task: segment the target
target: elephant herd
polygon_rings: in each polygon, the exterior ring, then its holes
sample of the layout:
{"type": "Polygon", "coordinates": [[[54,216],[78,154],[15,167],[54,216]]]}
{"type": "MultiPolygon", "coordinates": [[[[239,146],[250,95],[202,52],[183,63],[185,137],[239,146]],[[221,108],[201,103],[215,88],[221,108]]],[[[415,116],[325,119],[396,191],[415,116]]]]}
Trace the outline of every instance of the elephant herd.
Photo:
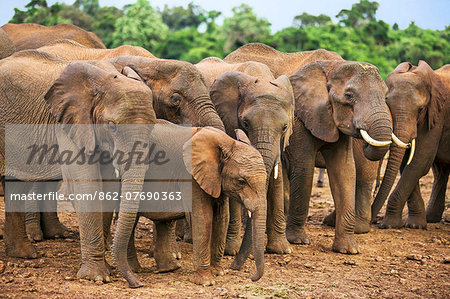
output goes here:
{"type": "MultiPolygon", "coordinates": [[[[74,166],[50,164],[41,169],[21,169],[6,162],[6,148],[21,152],[24,141],[5,138],[6,126],[12,124],[50,125],[47,130],[29,138],[59,145],[59,151],[84,149],[93,156],[97,147],[111,154],[117,151],[130,152],[136,140],[143,143],[149,138],[164,151],[182,153],[172,180],[192,179],[187,192],[192,193],[192,211],[152,212],[145,208],[146,202],[125,200],[115,203],[96,202],[90,203],[96,210],[86,210],[85,203],[75,202],[80,233],[81,261],[78,278],[110,282],[110,267],[104,258],[110,246],[114,263],[131,287],[143,286],[135,274],[140,268],[134,243],[134,232],[139,215],[154,221],[154,255],[159,273],[179,269],[176,234],[193,243],[193,283],[213,285],[215,275],[223,274],[222,255],[236,255],[230,268],[239,270],[252,252],[256,266],[252,281],[260,279],[264,272],[264,253],[287,254],[292,253],[291,244],[309,244],[310,240],[305,229],[315,167],[326,167],[336,210],[324,219],[324,223],[336,226],[332,251],[349,254],[360,253],[354,233],[367,233],[387,198],[386,216],[380,224],[380,228],[425,228],[428,222],[440,222],[445,206],[445,194],[450,168],[450,64],[434,70],[423,60],[416,66],[404,61],[383,81],[376,67],[369,63],[344,60],[339,54],[323,49],[293,53],[282,53],[264,44],[254,43],[242,46],[224,58],[208,57],[196,64],[157,58],[143,48],[126,45],[108,50],[96,35],[72,25],[43,26],[35,24],[5,24],[0,30],[0,167],[6,207],[4,234],[6,254],[11,257],[34,258],[40,256],[31,241],[68,236],[69,231],[58,219],[55,202],[16,202],[7,199],[14,193],[48,192],[62,184],[44,185],[35,182],[44,179],[63,183],[66,192],[89,193],[111,189],[122,195],[150,191],[154,188],[143,177],[155,175],[152,167],[145,163],[129,168],[122,164],[74,166]],[[426,210],[420,191],[419,179],[431,169],[435,176],[430,202],[426,210]],[[389,151],[389,158],[381,184],[372,204],[373,187],[384,157],[389,151]],[[114,233],[110,232],[114,210],[119,217],[114,233]],[[402,210],[407,201],[409,214],[405,224],[402,219],[402,210]],[[120,178],[118,185],[108,183],[113,174],[120,178]],[[399,169],[400,179],[391,193],[399,169]],[[7,183],[12,180],[24,181],[21,185],[7,183]],[[123,125],[134,125],[134,130],[125,130],[123,125]],[[54,129],[57,124],[63,125],[61,132],[54,129]],[[102,178],[94,182],[85,179],[93,177],[102,178]],[[70,180],[78,183],[65,185],[70,180]],[[245,233],[241,235],[244,221],[245,233]]],[[[186,184],[176,187],[185,192],[186,184]]]]}

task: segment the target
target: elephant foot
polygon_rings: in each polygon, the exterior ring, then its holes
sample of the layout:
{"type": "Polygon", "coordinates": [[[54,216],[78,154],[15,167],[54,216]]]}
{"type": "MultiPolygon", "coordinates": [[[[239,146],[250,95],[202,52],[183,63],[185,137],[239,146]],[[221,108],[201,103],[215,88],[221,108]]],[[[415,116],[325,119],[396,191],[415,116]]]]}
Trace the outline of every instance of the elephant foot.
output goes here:
{"type": "Polygon", "coordinates": [[[240,248],[241,244],[241,239],[239,235],[231,237],[227,236],[226,243],[224,251],[224,254],[230,256],[235,256],[238,252],[240,248]]]}
{"type": "Polygon", "coordinates": [[[160,273],[172,272],[180,268],[181,266],[180,262],[175,258],[173,254],[166,255],[156,254],[154,255],[157,266],[157,272],[160,273]]]}
{"type": "Polygon", "coordinates": [[[287,227],[286,232],[286,236],[289,243],[294,244],[306,244],[306,245],[310,244],[310,239],[306,233],[304,229],[304,227],[287,227]]]}
{"type": "Polygon", "coordinates": [[[42,221],[42,228],[43,234],[46,239],[50,239],[65,238],[69,237],[71,233],[72,232],[57,219],[54,220],[50,221],[42,221]]]}
{"type": "Polygon", "coordinates": [[[328,226],[335,227],[336,219],[336,214],[335,210],[332,212],[324,218],[323,223],[324,224],[328,226]]]}
{"type": "Polygon", "coordinates": [[[28,239],[27,240],[22,242],[18,242],[17,240],[12,244],[5,244],[5,247],[6,255],[10,257],[29,259],[35,259],[41,257],[41,255],[28,239]]]}
{"type": "Polygon", "coordinates": [[[211,266],[211,271],[214,276],[221,276],[225,274],[224,268],[220,265],[215,265],[217,266],[211,266]]]}
{"type": "Polygon", "coordinates": [[[335,237],[332,248],[333,251],[336,252],[344,254],[358,254],[359,252],[359,247],[356,240],[354,235],[353,234],[349,234],[341,237],[335,237]]]}
{"type": "Polygon", "coordinates": [[[268,238],[268,242],[266,247],[266,251],[267,253],[278,254],[288,254],[292,253],[292,251],[291,247],[284,234],[282,234],[276,237],[270,237],[268,238]]]}
{"type": "Polygon", "coordinates": [[[400,228],[404,226],[404,223],[401,218],[401,215],[385,215],[384,219],[382,221],[379,226],[379,228],[384,229],[396,228],[400,228]]]}
{"type": "Polygon", "coordinates": [[[38,242],[43,240],[44,238],[44,236],[40,226],[40,223],[38,222],[28,222],[30,223],[26,223],[26,233],[27,235],[29,240],[33,242],[33,241],[38,242]]]}
{"type": "Polygon", "coordinates": [[[201,267],[203,268],[197,270],[191,275],[190,280],[192,282],[196,284],[206,286],[210,286],[215,284],[211,271],[208,267],[201,267]]]}
{"type": "Polygon", "coordinates": [[[427,223],[439,223],[441,221],[442,217],[443,211],[437,212],[431,211],[427,209],[426,214],[426,219],[427,223]]]}
{"type": "Polygon", "coordinates": [[[407,228],[418,229],[426,229],[427,227],[427,223],[425,215],[416,215],[414,216],[408,216],[405,225],[407,228]]]}
{"type": "Polygon", "coordinates": [[[358,217],[355,221],[355,225],[354,232],[356,234],[364,234],[370,232],[370,219],[358,219],[358,217]]]}
{"type": "Polygon", "coordinates": [[[100,281],[101,282],[109,282],[111,281],[110,272],[104,260],[100,262],[92,264],[83,263],[77,274],[77,279],[82,279],[91,280],[96,282],[100,281]]]}

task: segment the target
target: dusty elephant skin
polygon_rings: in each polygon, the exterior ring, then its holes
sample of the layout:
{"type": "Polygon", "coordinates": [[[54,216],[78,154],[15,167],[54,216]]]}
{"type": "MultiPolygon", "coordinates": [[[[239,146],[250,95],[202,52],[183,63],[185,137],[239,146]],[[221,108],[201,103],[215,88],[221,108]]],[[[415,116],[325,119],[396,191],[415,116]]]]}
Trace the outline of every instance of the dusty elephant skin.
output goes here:
{"type": "MultiPolygon", "coordinates": [[[[383,141],[389,144],[392,132],[390,117],[384,100],[387,88],[380,76],[376,67],[366,63],[346,61],[317,61],[307,65],[290,77],[295,97],[296,121],[287,151],[287,157],[289,168],[290,189],[289,210],[286,235],[290,243],[307,243],[309,239],[304,230],[304,226],[308,212],[316,154],[319,150],[323,154],[327,168],[332,192],[336,207],[336,232],[332,250],[343,253],[358,253],[359,249],[353,234],[355,222],[355,169],[352,151],[351,137],[360,138],[364,130],[374,140],[383,141]]],[[[382,158],[388,149],[386,145],[380,147],[368,145],[362,149],[366,157],[374,160],[382,158]]]]}
{"type": "Polygon", "coordinates": [[[381,224],[381,228],[401,227],[405,225],[401,215],[405,202],[408,202],[409,215],[406,221],[406,226],[412,228],[426,228],[427,222],[440,222],[445,205],[445,197],[446,187],[450,170],[450,111],[449,107],[450,95],[450,66],[446,65],[434,72],[426,62],[420,61],[417,67],[407,62],[402,63],[387,77],[386,81],[389,91],[386,98],[386,102],[390,109],[393,119],[394,133],[399,141],[392,144],[388,162],[383,180],[379,191],[372,206],[372,215],[374,219],[385,202],[400,168],[401,177],[389,199],[384,219],[381,224]],[[435,177],[431,197],[426,212],[420,190],[419,179],[429,171],[431,166],[435,177]]]}
{"type": "MultiPolygon", "coordinates": [[[[321,49],[316,50],[291,53],[284,53],[264,44],[258,43],[250,43],[239,48],[228,55],[224,60],[229,63],[239,63],[247,61],[255,61],[266,64],[275,76],[285,75],[290,76],[309,63],[320,60],[343,60],[341,56],[334,52],[321,49]]],[[[368,146],[366,142],[355,140],[353,142],[353,151],[355,162],[355,166],[357,174],[356,179],[356,214],[355,233],[366,233],[370,231],[370,206],[372,198],[373,184],[376,178],[379,164],[368,159],[364,153],[364,149],[368,146]]],[[[324,223],[328,225],[335,226],[335,210],[324,219],[324,223]]],[[[285,203],[289,201],[289,184],[284,184],[285,203]]],[[[316,161],[316,167],[326,167],[324,162],[316,161]]],[[[380,154],[376,156],[372,155],[371,159],[379,160],[380,154]]],[[[324,160],[319,152],[317,159],[324,160]]],[[[305,238],[302,242],[309,243],[309,238],[305,238]]],[[[281,218],[278,218],[277,222],[285,221],[281,218]]],[[[381,154],[386,149],[379,149],[381,154]]],[[[287,162],[284,160],[283,167],[287,162]]]]}
{"type": "MultiPolygon", "coordinates": [[[[101,148],[110,152],[118,150],[125,152],[130,152],[130,140],[133,136],[121,136],[115,127],[120,124],[153,124],[156,119],[151,103],[147,99],[152,97],[150,89],[140,81],[126,77],[115,70],[110,63],[104,62],[87,63],[83,62],[69,63],[44,53],[28,50],[16,54],[0,62],[1,76],[1,121],[2,134],[0,140],[1,149],[5,149],[4,128],[5,123],[51,124],[108,124],[103,127],[104,132],[95,132],[91,129],[81,131],[74,126],[69,135],[49,132],[39,139],[48,140],[49,145],[57,142],[61,150],[84,148],[91,151],[96,146],[98,133],[102,133],[101,148]]],[[[82,264],[77,277],[95,280],[110,281],[109,270],[104,259],[104,247],[102,217],[101,212],[79,212],[78,217],[80,232],[82,264]]],[[[36,258],[38,254],[25,235],[24,213],[6,213],[5,234],[6,253],[10,256],[26,258],[36,258]]],[[[37,178],[54,179],[84,179],[88,177],[103,177],[105,172],[113,173],[112,169],[101,169],[95,164],[80,171],[69,166],[50,165],[35,174],[27,173],[28,177],[34,174],[37,178]]],[[[139,191],[142,186],[136,186],[126,182],[135,179],[145,174],[147,166],[127,171],[120,165],[119,170],[124,180],[122,191],[139,191]]],[[[1,161],[1,176],[11,176],[18,179],[22,177],[21,169],[9,169],[5,172],[5,162],[1,161]]],[[[102,191],[102,186],[97,183],[83,184],[79,183],[77,191],[88,193],[93,189],[102,191]]],[[[6,201],[7,208],[12,201],[6,201]]],[[[79,204],[77,208],[83,208],[83,204],[79,204]]],[[[17,145],[20,151],[20,140],[17,145]]]]}
{"type": "MultiPolygon", "coordinates": [[[[236,141],[220,130],[212,128],[183,128],[166,122],[161,129],[155,128],[152,133],[153,141],[165,151],[183,153],[183,158],[187,169],[194,179],[192,190],[192,225],[194,273],[191,279],[196,284],[210,285],[214,283],[213,274],[219,275],[224,273],[221,262],[225,245],[225,240],[228,221],[228,197],[238,200],[253,214],[249,222],[250,232],[245,236],[240,255],[236,259],[232,267],[237,269],[241,268],[251,250],[253,250],[257,271],[252,278],[253,282],[260,279],[264,271],[264,241],[266,214],[266,201],[265,194],[266,176],[262,156],[251,146],[243,131],[236,134],[241,141],[236,141]],[[166,136],[173,136],[169,140],[166,136]],[[249,248],[243,248],[249,244],[249,248]]],[[[126,255],[135,250],[133,241],[131,250],[129,241],[133,231],[137,214],[122,212],[125,207],[128,211],[131,205],[145,207],[146,202],[137,202],[121,201],[118,226],[115,233],[112,253],[119,270],[132,288],[144,286],[133,273],[126,255]]],[[[171,237],[166,222],[184,217],[184,211],[170,213],[141,212],[142,215],[156,222],[155,259],[160,269],[169,266],[178,268],[178,265],[165,265],[166,261],[162,255],[171,237]]],[[[183,170],[178,169],[173,178],[185,177],[183,170]]],[[[140,268],[136,259],[131,263],[140,268]]],[[[147,189],[144,183],[143,191],[152,191],[147,189]]]]}
{"type": "Polygon", "coordinates": [[[11,55],[16,51],[14,44],[12,41],[3,29],[0,28],[0,59],[2,59],[11,55]]]}
{"type": "MultiPolygon", "coordinates": [[[[252,144],[256,147],[263,157],[266,169],[268,193],[267,252],[281,254],[290,253],[291,249],[285,235],[285,218],[284,211],[282,174],[280,165],[281,153],[285,148],[292,132],[294,104],[292,88],[288,78],[283,75],[275,79],[267,66],[256,62],[229,64],[215,57],[205,59],[195,65],[202,73],[210,87],[211,99],[224,123],[226,131],[230,136],[234,137],[234,131],[239,128],[247,133],[252,144]]],[[[228,230],[225,254],[232,255],[236,254],[240,246],[241,208],[236,202],[230,201],[230,224],[228,230]]]]}
{"type": "Polygon", "coordinates": [[[104,49],[106,48],[98,36],[91,32],[86,31],[76,26],[69,24],[59,24],[54,26],[48,27],[42,25],[30,23],[17,24],[7,23],[1,27],[8,35],[15,45],[17,51],[29,49],[36,49],[43,46],[60,39],[70,39],[83,45],[90,48],[100,48],[104,49]]]}

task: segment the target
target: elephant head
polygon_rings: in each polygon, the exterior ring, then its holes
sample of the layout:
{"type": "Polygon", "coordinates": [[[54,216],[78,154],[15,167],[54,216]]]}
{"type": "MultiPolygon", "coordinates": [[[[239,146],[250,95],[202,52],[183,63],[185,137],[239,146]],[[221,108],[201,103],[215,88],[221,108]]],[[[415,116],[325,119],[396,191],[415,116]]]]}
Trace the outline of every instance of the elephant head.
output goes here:
{"type": "Polygon", "coordinates": [[[184,156],[186,166],[199,186],[208,194],[215,198],[222,194],[226,196],[237,200],[242,203],[252,215],[247,224],[247,230],[251,231],[245,235],[241,247],[241,251],[253,251],[257,271],[252,277],[253,282],[260,279],[264,271],[264,247],[266,220],[266,175],[263,161],[258,151],[252,147],[247,137],[243,131],[237,130],[236,135],[239,141],[233,139],[225,133],[213,128],[202,128],[190,140],[192,152],[185,151],[184,156]]]}
{"type": "Polygon", "coordinates": [[[348,61],[316,61],[305,66],[290,77],[296,100],[295,114],[304,124],[314,137],[327,142],[336,142],[341,134],[364,139],[364,155],[370,160],[378,160],[382,158],[389,148],[391,141],[392,128],[389,111],[384,100],[388,89],[380,76],[377,68],[371,64],[348,61]]]}
{"type": "Polygon", "coordinates": [[[415,139],[417,136],[418,128],[424,127],[426,131],[432,130],[441,121],[444,104],[448,100],[450,93],[448,89],[427,63],[423,61],[419,61],[417,68],[408,62],[404,62],[398,65],[396,69],[386,78],[386,83],[389,89],[388,93],[386,97],[386,102],[391,112],[393,120],[393,138],[394,143],[391,145],[389,159],[380,189],[377,194],[372,207],[372,220],[374,220],[389,194],[401,165],[405,157],[406,164],[409,164],[413,158],[415,150],[415,139]],[[406,161],[405,153],[407,148],[410,148],[408,160],[406,161]]]}
{"type": "Polygon", "coordinates": [[[153,93],[153,106],[158,118],[165,119],[177,124],[190,124],[193,126],[211,126],[224,131],[224,126],[211,101],[208,88],[201,74],[191,63],[174,60],[154,59],[132,56],[121,56],[110,60],[116,66],[118,70],[122,70],[126,66],[130,67],[138,75],[137,79],[141,78],[151,89],[153,93]]]}
{"type": "Polygon", "coordinates": [[[228,71],[217,77],[211,87],[210,94],[218,113],[223,121],[228,134],[233,137],[235,128],[241,129],[248,135],[249,139],[262,155],[266,167],[267,177],[271,174],[274,167],[280,160],[281,153],[288,144],[289,138],[292,133],[294,109],[294,100],[292,88],[288,78],[283,75],[276,79],[258,78],[239,71],[228,71]]]}

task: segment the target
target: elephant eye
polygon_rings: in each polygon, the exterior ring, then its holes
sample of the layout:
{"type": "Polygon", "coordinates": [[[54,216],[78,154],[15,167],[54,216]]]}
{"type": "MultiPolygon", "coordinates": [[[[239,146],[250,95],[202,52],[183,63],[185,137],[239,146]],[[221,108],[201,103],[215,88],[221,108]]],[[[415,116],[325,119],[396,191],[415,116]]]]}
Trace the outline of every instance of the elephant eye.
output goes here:
{"type": "Polygon", "coordinates": [[[244,120],[243,123],[243,128],[246,130],[248,130],[249,126],[249,124],[247,120],[244,120]]]}
{"type": "Polygon", "coordinates": [[[353,100],[353,95],[350,93],[345,93],[344,95],[345,99],[349,101],[353,100]]]}
{"type": "Polygon", "coordinates": [[[112,121],[108,121],[108,129],[112,131],[113,132],[115,132],[117,128],[116,123],[112,121]]]}
{"type": "Polygon", "coordinates": [[[425,107],[422,107],[418,109],[418,113],[419,115],[423,112],[424,108],[425,107]]]}
{"type": "Polygon", "coordinates": [[[246,180],[242,178],[240,179],[238,179],[238,184],[242,186],[246,184],[246,180]]]}
{"type": "Polygon", "coordinates": [[[181,96],[179,94],[175,93],[171,96],[171,100],[172,104],[177,105],[181,102],[181,96]]]}
{"type": "Polygon", "coordinates": [[[283,132],[285,132],[287,130],[288,126],[286,123],[283,127],[283,132]]]}

